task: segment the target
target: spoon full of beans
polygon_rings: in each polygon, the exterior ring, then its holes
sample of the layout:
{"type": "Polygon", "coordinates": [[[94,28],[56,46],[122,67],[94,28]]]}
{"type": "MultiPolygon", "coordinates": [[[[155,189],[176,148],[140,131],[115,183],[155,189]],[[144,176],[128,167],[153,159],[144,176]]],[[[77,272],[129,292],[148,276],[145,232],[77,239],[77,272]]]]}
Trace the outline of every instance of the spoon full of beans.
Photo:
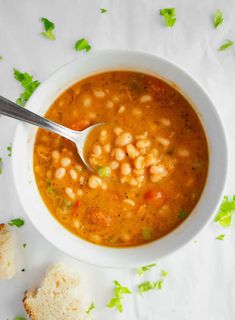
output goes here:
{"type": "Polygon", "coordinates": [[[62,136],[74,142],[77,148],[77,151],[86,167],[92,171],[91,167],[89,165],[84,156],[84,146],[87,138],[91,131],[95,128],[99,126],[103,125],[103,123],[94,124],[85,129],[81,131],[77,131],[70,129],[52,121],[38,115],[30,111],[19,106],[15,103],[1,96],[0,97],[0,114],[17,119],[21,121],[29,123],[47,130],[62,136]]]}

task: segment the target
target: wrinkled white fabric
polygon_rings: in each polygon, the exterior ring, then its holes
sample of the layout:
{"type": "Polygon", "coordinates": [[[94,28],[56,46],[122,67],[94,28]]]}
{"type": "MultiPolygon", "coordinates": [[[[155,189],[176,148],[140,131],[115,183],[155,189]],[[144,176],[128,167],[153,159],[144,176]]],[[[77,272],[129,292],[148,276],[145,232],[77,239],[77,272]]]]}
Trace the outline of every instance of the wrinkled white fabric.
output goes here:
{"type": "MultiPolygon", "coordinates": [[[[226,192],[230,194],[235,193],[235,119],[235,46],[224,52],[218,52],[217,49],[225,39],[235,40],[234,0],[206,0],[202,1],[190,0],[72,0],[68,1],[64,0],[0,0],[0,55],[4,57],[0,62],[0,94],[15,101],[22,89],[13,77],[12,67],[34,74],[35,78],[42,81],[63,64],[83,54],[76,52],[73,48],[75,41],[82,37],[88,38],[93,50],[110,49],[114,48],[146,51],[169,59],[178,64],[193,75],[206,89],[213,100],[225,125],[230,148],[230,167],[226,192]],[[56,41],[49,41],[41,36],[42,27],[39,19],[42,15],[55,23],[56,41]],[[176,7],[177,21],[173,28],[164,28],[163,18],[159,16],[159,8],[176,7]],[[224,16],[224,23],[218,30],[214,29],[211,20],[216,8],[220,8],[224,16]],[[99,13],[102,7],[109,11],[104,14],[99,13]]],[[[38,284],[48,264],[58,261],[68,261],[73,263],[84,275],[90,289],[90,298],[95,304],[94,319],[101,320],[199,320],[231,320],[235,318],[235,226],[225,231],[213,222],[196,238],[197,242],[193,242],[178,252],[158,262],[158,268],[144,275],[140,280],[134,270],[109,270],[85,265],[75,261],[56,249],[37,232],[24,213],[14,191],[11,173],[11,160],[7,155],[6,147],[12,140],[17,122],[0,116],[0,155],[3,159],[3,173],[0,177],[0,222],[7,221],[13,217],[23,216],[27,224],[19,230],[14,229],[16,239],[18,273],[13,280],[0,282],[0,320],[12,319],[17,315],[24,314],[21,303],[23,291],[38,284]],[[114,278],[129,287],[134,293],[124,297],[122,314],[105,307],[111,296],[114,278]],[[162,290],[146,293],[142,298],[137,292],[137,283],[149,279],[157,279],[162,268],[170,271],[162,290]],[[224,241],[214,240],[221,232],[226,234],[224,241]],[[22,243],[27,243],[27,248],[22,248],[22,243]]]]}

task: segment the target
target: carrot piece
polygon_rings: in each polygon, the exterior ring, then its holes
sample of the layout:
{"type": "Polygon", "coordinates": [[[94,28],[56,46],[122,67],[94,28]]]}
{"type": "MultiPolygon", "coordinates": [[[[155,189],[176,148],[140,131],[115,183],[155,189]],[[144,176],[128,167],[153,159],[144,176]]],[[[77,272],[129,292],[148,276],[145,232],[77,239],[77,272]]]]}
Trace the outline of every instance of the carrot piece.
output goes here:
{"type": "Polygon", "coordinates": [[[152,203],[155,205],[160,207],[161,206],[165,203],[166,199],[166,195],[165,192],[160,189],[153,189],[155,190],[150,190],[145,193],[144,198],[147,202],[152,203]]]}

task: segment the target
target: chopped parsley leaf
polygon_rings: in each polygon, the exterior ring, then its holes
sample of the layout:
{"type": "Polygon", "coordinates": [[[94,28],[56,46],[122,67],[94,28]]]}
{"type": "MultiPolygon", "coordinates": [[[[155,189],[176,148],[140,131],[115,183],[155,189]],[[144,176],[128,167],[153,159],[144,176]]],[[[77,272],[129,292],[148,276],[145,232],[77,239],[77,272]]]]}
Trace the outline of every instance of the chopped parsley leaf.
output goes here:
{"type": "Polygon", "coordinates": [[[54,23],[50,21],[46,18],[42,17],[41,20],[41,21],[43,24],[45,31],[40,34],[42,35],[50,40],[55,40],[55,36],[52,32],[55,28],[55,27],[54,23]]]}
{"type": "Polygon", "coordinates": [[[75,44],[75,49],[76,51],[80,51],[85,50],[87,52],[91,50],[91,47],[87,40],[84,38],[80,38],[82,39],[77,40],[75,44]]]}
{"type": "Polygon", "coordinates": [[[232,222],[232,216],[235,210],[235,194],[230,201],[228,197],[229,196],[224,196],[224,198],[222,203],[220,206],[219,211],[217,215],[214,220],[214,221],[219,223],[222,227],[227,227],[231,226],[232,222]]]}
{"type": "Polygon", "coordinates": [[[107,11],[107,9],[103,8],[101,8],[100,11],[102,13],[106,13],[107,11]]]}
{"type": "Polygon", "coordinates": [[[116,307],[116,309],[120,312],[122,312],[123,309],[122,304],[122,299],[124,294],[131,294],[131,292],[127,287],[123,287],[119,282],[115,280],[114,282],[115,286],[114,291],[114,295],[112,299],[108,302],[107,307],[112,308],[116,307]]]}
{"type": "Polygon", "coordinates": [[[223,51],[234,45],[234,42],[230,40],[226,40],[224,43],[224,44],[221,45],[218,49],[218,51],[223,51]]]}
{"type": "Polygon", "coordinates": [[[164,270],[162,270],[161,273],[163,277],[167,277],[168,276],[168,272],[164,270]]]}
{"type": "Polygon", "coordinates": [[[224,240],[225,234],[222,234],[218,236],[215,238],[218,240],[224,240]]]}
{"type": "Polygon", "coordinates": [[[11,144],[7,146],[8,156],[11,157],[12,153],[12,144],[11,144]]]}
{"type": "Polygon", "coordinates": [[[23,243],[22,247],[23,245],[23,248],[26,248],[27,244],[25,243],[23,243]]]}
{"type": "Polygon", "coordinates": [[[99,167],[97,173],[98,171],[98,175],[101,177],[106,177],[110,176],[111,171],[110,168],[111,167],[105,166],[107,167],[103,166],[105,167],[99,167]]]}
{"type": "Polygon", "coordinates": [[[28,320],[26,318],[21,316],[18,316],[13,319],[15,320],[28,320]]]}
{"type": "Polygon", "coordinates": [[[217,9],[213,17],[213,24],[216,29],[223,23],[223,17],[222,12],[218,9],[217,9]]]}
{"type": "Polygon", "coordinates": [[[4,59],[3,58],[3,56],[0,56],[0,60],[4,59]]]}
{"type": "Polygon", "coordinates": [[[3,165],[3,161],[1,157],[0,159],[0,174],[2,174],[3,165]]]}
{"type": "Polygon", "coordinates": [[[15,219],[13,219],[7,224],[11,226],[16,226],[18,228],[22,227],[24,224],[25,223],[23,219],[19,218],[15,219]]]}
{"type": "Polygon", "coordinates": [[[137,273],[140,277],[145,271],[149,271],[151,268],[156,266],[156,264],[148,264],[150,265],[143,266],[138,268],[137,271],[137,273]]]}
{"type": "Polygon", "coordinates": [[[163,281],[165,280],[161,279],[160,280],[155,282],[153,281],[146,281],[138,285],[138,289],[140,294],[142,294],[147,291],[155,289],[162,289],[163,283],[163,281]]]}
{"type": "Polygon", "coordinates": [[[165,9],[160,9],[160,15],[164,17],[166,27],[173,27],[176,21],[176,14],[175,16],[176,11],[175,8],[163,8],[165,9]]]}
{"type": "Polygon", "coordinates": [[[181,218],[185,218],[187,216],[187,212],[185,210],[181,210],[179,213],[178,217],[181,218]]]}
{"type": "Polygon", "coordinates": [[[24,92],[19,95],[21,96],[17,99],[16,103],[23,107],[25,107],[24,106],[32,94],[40,84],[40,82],[36,80],[33,81],[33,76],[27,73],[22,73],[14,68],[14,78],[20,82],[22,86],[25,90],[24,92]]]}
{"type": "Polygon", "coordinates": [[[92,302],[86,312],[88,314],[90,314],[93,309],[95,309],[95,306],[93,302],[92,302]]]}

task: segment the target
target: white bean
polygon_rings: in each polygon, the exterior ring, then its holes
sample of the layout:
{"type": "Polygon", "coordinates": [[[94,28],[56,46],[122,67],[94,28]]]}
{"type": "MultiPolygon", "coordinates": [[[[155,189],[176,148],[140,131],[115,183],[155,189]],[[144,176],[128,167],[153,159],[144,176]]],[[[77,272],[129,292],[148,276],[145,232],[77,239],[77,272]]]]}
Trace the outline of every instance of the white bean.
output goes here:
{"type": "Polygon", "coordinates": [[[105,92],[99,89],[97,89],[93,91],[94,95],[98,98],[104,98],[105,96],[105,92]]]}
{"type": "Polygon", "coordinates": [[[146,103],[152,101],[152,96],[150,95],[144,95],[140,97],[140,102],[142,103],[146,103]]]}
{"type": "Polygon", "coordinates": [[[137,157],[139,154],[139,152],[133,144],[128,144],[126,148],[128,156],[133,159],[137,157]]]}
{"type": "Polygon", "coordinates": [[[88,185],[91,189],[95,189],[100,186],[101,186],[102,182],[102,181],[98,176],[94,175],[90,176],[90,177],[88,181],[88,185]]]}
{"type": "Polygon", "coordinates": [[[146,131],[142,134],[137,135],[134,137],[138,140],[146,139],[148,135],[148,132],[146,131]]]}
{"type": "Polygon", "coordinates": [[[102,150],[100,146],[98,145],[94,145],[93,147],[93,151],[94,155],[99,156],[102,154],[102,150]]]}
{"type": "Polygon", "coordinates": [[[142,156],[138,156],[134,161],[134,165],[136,169],[143,169],[144,167],[144,157],[142,156]]]}
{"type": "Polygon", "coordinates": [[[77,190],[77,194],[80,198],[83,194],[83,191],[80,189],[77,190]]]}
{"type": "Polygon", "coordinates": [[[112,100],[116,103],[120,101],[120,98],[118,96],[114,96],[112,100]]]}
{"type": "Polygon", "coordinates": [[[77,180],[78,176],[76,171],[73,169],[70,170],[70,175],[73,180],[77,180]]]}
{"type": "Polygon", "coordinates": [[[157,137],[157,141],[164,146],[169,146],[170,142],[169,139],[167,139],[163,137],[157,137]]]}
{"type": "Polygon", "coordinates": [[[71,163],[71,159],[67,157],[65,157],[61,159],[61,165],[64,167],[66,167],[70,165],[71,163]]]}
{"type": "Polygon", "coordinates": [[[56,169],[55,174],[56,179],[60,180],[61,179],[65,176],[66,170],[64,168],[60,167],[61,168],[56,169]]]}
{"type": "Polygon", "coordinates": [[[52,150],[52,157],[56,160],[58,160],[60,157],[60,152],[58,150],[54,150],[53,152],[52,150]]]}
{"type": "Polygon", "coordinates": [[[167,118],[161,118],[160,120],[161,124],[163,124],[165,126],[169,127],[171,125],[171,121],[167,118]]]}
{"type": "Polygon", "coordinates": [[[123,163],[121,166],[121,174],[124,175],[129,175],[130,174],[132,170],[130,164],[128,163],[123,163]]]}
{"type": "Polygon", "coordinates": [[[119,108],[118,113],[120,114],[124,113],[126,109],[127,108],[123,105],[119,108]]]}
{"type": "Polygon", "coordinates": [[[189,150],[188,150],[184,148],[179,148],[177,151],[178,155],[181,157],[188,157],[190,154],[189,150]]]}
{"type": "Polygon", "coordinates": [[[136,176],[139,176],[144,175],[144,169],[134,169],[133,172],[136,176]]]}
{"type": "Polygon", "coordinates": [[[115,148],[112,153],[112,154],[115,158],[118,162],[119,161],[123,160],[125,156],[125,152],[120,148],[115,148]]]}
{"type": "Polygon", "coordinates": [[[76,198],[75,197],[75,193],[74,193],[72,188],[68,187],[65,189],[65,193],[72,199],[76,198]]]}
{"type": "Polygon", "coordinates": [[[100,131],[100,137],[107,137],[107,130],[104,129],[100,131]]]}
{"type": "Polygon", "coordinates": [[[109,109],[113,108],[114,104],[112,101],[107,101],[106,104],[106,108],[109,109]]]}
{"type": "Polygon", "coordinates": [[[115,144],[119,146],[123,146],[129,144],[132,140],[133,139],[131,134],[129,133],[124,133],[120,134],[117,138],[116,137],[115,144]]]}
{"type": "Polygon", "coordinates": [[[124,199],[123,202],[132,206],[136,205],[135,204],[135,202],[131,199],[124,199]]]}
{"type": "Polygon", "coordinates": [[[155,162],[156,164],[156,157],[152,154],[148,154],[145,159],[145,166],[148,167],[154,164],[155,162]]]}
{"type": "Polygon", "coordinates": [[[142,115],[142,110],[138,108],[133,108],[132,113],[134,116],[139,117],[142,115]]]}
{"type": "Polygon", "coordinates": [[[110,166],[111,170],[115,170],[119,167],[119,163],[116,161],[112,161],[110,164],[110,166]]]}
{"type": "Polygon", "coordinates": [[[108,153],[111,151],[111,145],[109,144],[105,144],[104,147],[103,147],[105,152],[108,153]]]}
{"type": "Polygon", "coordinates": [[[91,106],[92,102],[92,101],[91,97],[85,97],[83,100],[83,106],[86,107],[87,107],[91,106]]]}
{"type": "Polygon", "coordinates": [[[139,140],[138,142],[137,140],[136,146],[140,149],[149,147],[151,143],[150,140],[139,140]]]}
{"type": "Polygon", "coordinates": [[[114,128],[114,132],[116,135],[120,135],[123,131],[123,129],[119,127],[116,127],[114,128]]]}
{"type": "Polygon", "coordinates": [[[85,182],[85,177],[84,176],[80,176],[79,181],[79,182],[82,186],[85,182]]]}
{"type": "Polygon", "coordinates": [[[149,170],[151,174],[167,175],[168,172],[167,171],[165,167],[161,165],[153,165],[149,168],[151,169],[149,170]]]}
{"type": "Polygon", "coordinates": [[[106,183],[102,183],[101,188],[103,190],[107,190],[107,184],[106,183]]]}
{"type": "Polygon", "coordinates": [[[137,186],[138,184],[137,180],[136,179],[132,177],[129,181],[128,181],[131,186],[137,186]]]}

